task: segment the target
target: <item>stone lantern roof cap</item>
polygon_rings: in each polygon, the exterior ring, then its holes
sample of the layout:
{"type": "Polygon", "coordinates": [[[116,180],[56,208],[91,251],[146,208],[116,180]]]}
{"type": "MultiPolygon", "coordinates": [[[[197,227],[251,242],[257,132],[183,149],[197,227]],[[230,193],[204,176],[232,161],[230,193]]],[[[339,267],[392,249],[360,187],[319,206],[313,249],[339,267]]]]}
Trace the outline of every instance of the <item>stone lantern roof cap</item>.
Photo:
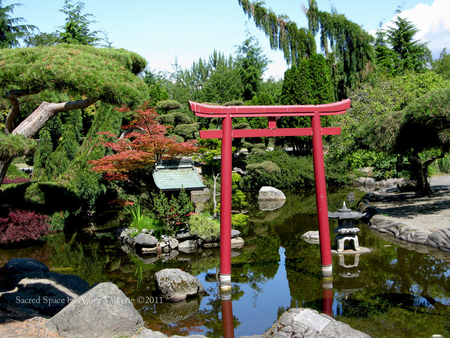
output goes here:
{"type": "Polygon", "coordinates": [[[352,209],[348,209],[345,202],[343,202],[343,207],[336,212],[332,213],[328,212],[328,217],[334,219],[358,219],[363,217],[366,215],[359,212],[353,211],[350,210],[352,209]]]}

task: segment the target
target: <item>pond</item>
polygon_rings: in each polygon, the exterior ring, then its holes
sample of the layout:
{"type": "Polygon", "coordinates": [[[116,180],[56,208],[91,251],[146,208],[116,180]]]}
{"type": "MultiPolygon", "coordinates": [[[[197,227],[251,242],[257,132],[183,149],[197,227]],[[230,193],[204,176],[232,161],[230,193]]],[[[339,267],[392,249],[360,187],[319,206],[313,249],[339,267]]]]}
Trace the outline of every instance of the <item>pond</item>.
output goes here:
{"type": "MultiPolygon", "coordinates": [[[[79,275],[91,284],[107,281],[114,282],[132,301],[143,317],[147,327],[171,335],[201,334],[210,337],[229,336],[234,329],[234,337],[259,334],[269,329],[281,314],[293,307],[305,307],[328,313],[335,318],[374,337],[431,337],[434,333],[450,338],[450,254],[420,246],[386,240],[362,223],[359,235],[360,246],[372,249],[372,253],[341,256],[333,255],[333,283],[324,285],[321,278],[320,253],[318,244],[310,244],[301,238],[306,231],[317,230],[317,219],[315,215],[315,196],[313,191],[286,192],[287,200],[281,208],[271,211],[261,211],[256,203],[248,207],[249,223],[241,232],[246,244],[243,248],[232,252],[232,302],[221,302],[216,276],[220,261],[218,249],[209,249],[193,254],[179,254],[173,257],[139,256],[124,252],[109,232],[117,224],[109,223],[70,234],[57,234],[49,237],[45,243],[24,249],[0,250],[0,264],[4,265],[12,257],[28,257],[41,260],[54,271],[79,275]],[[154,293],[154,273],[163,268],[180,268],[198,277],[209,295],[174,304],[161,303],[154,293]]],[[[329,194],[329,211],[337,211],[351,189],[343,188],[329,194]]],[[[331,237],[338,222],[330,220],[331,237]]],[[[356,209],[355,204],[348,203],[349,208],[356,209]]],[[[361,192],[354,191],[356,196],[362,196],[361,192]]]]}

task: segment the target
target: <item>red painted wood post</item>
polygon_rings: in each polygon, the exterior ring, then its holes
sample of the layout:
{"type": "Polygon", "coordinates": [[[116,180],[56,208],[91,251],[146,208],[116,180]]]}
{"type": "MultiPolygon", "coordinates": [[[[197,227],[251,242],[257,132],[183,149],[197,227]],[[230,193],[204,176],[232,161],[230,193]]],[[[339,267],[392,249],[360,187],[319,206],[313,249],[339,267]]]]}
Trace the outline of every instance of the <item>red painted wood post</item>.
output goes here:
{"type": "Polygon", "coordinates": [[[325,173],[323,151],[322,132],[320,115],[318,109],[317,109],[311,120],[312,127],[313,151],[314,171],[315,177],[316,195],[317,209],[319,228],[319,236],[322,267],[322,278],[332,278],[332,264],[328,214],[326,191],[325,173]]]}
{"type": "Polygon", "coordinates": [[[222,137],[221,160],[221,191],[220,236],[220,289],[223,291],[231,290],[231,202],[232,180],[232,121],[230,113],[227,114],[222,123],[222,137]]]}

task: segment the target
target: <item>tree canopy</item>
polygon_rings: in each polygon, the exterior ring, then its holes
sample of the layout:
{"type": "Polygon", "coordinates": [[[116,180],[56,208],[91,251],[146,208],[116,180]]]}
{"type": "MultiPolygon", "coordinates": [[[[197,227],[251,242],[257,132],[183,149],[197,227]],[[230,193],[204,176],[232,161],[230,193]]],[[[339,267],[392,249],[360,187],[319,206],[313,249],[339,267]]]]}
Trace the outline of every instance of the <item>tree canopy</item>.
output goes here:
{"type": "MultiPolygon", "coordinates": [[[[148,98],[148,86],[136,75],[145,69],[146,61],[140,55],[124,50],[96,48],[91,46],[60,44],[56,46],[0,50],[0,87],[11,107],[5,121],[5,132],[30,137],[34,136],[46,123],[50,119],[61,112],[85,108],[99,101],[115,105],[126,105],[135,108],[148,98]],[[31,96],[36,98],[37,106],[32,108],[33,113],[21,112],[20,100],[31,96]],[[53,96],[48,93],[61,93],[57,102],[47,102],[48,98],[53,96]],[[20,117],[25,119],[15,123],[15,118],[20,117]]],[[[4,179],[5,167],[2,163],[0,179],[4,179]]]]}
{"type": "MultiPolygon", "coordinates": [[[[4,49],[0,51],[0,87],[13,107],[16,107],[17,100],[21,97],[40,93],[46,91],[64,92],[75,98],[83,98],[95,101],[99,100],[116,105],[126,105],[134,108],[146,99],[147,87],[136,75],[146,67],[146,61],[137,54],[123,50],[94,48],[90,46],[60,44],[56,46],[14,49],[4,49]]],[[[19,106],[11,110],[6,122],[7,131],[12,133],[13,119],[18,112],[19,106]]],[[[70,110],[70,105],[65,103],[64,109],[70,110]]]]}

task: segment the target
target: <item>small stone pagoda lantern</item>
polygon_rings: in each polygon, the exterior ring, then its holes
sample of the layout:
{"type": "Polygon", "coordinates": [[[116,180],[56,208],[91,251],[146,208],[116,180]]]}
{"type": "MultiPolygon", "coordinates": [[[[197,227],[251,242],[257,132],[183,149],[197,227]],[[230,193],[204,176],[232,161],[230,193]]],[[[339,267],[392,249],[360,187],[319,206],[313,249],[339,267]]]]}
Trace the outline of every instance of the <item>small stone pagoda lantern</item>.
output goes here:
{"type": "Polygon", "coordinates": [[[346,207],[345,201],[343,203],[343,207],[336,212],[327,214],[330,219],[338,219],[338,227],[333,231],[337,234],[335,238],[335,244],[337,252],[343,252],[345,247],[345,241],[348,240],[350,245],[351,240],[353,243],[353,249],[356,251],[360,251],[359,242],[357,234],[360,230],[358,227],[353,225],[353,220],[362,218],[365,214],[360,213],[352,211],[346,207]]]}

